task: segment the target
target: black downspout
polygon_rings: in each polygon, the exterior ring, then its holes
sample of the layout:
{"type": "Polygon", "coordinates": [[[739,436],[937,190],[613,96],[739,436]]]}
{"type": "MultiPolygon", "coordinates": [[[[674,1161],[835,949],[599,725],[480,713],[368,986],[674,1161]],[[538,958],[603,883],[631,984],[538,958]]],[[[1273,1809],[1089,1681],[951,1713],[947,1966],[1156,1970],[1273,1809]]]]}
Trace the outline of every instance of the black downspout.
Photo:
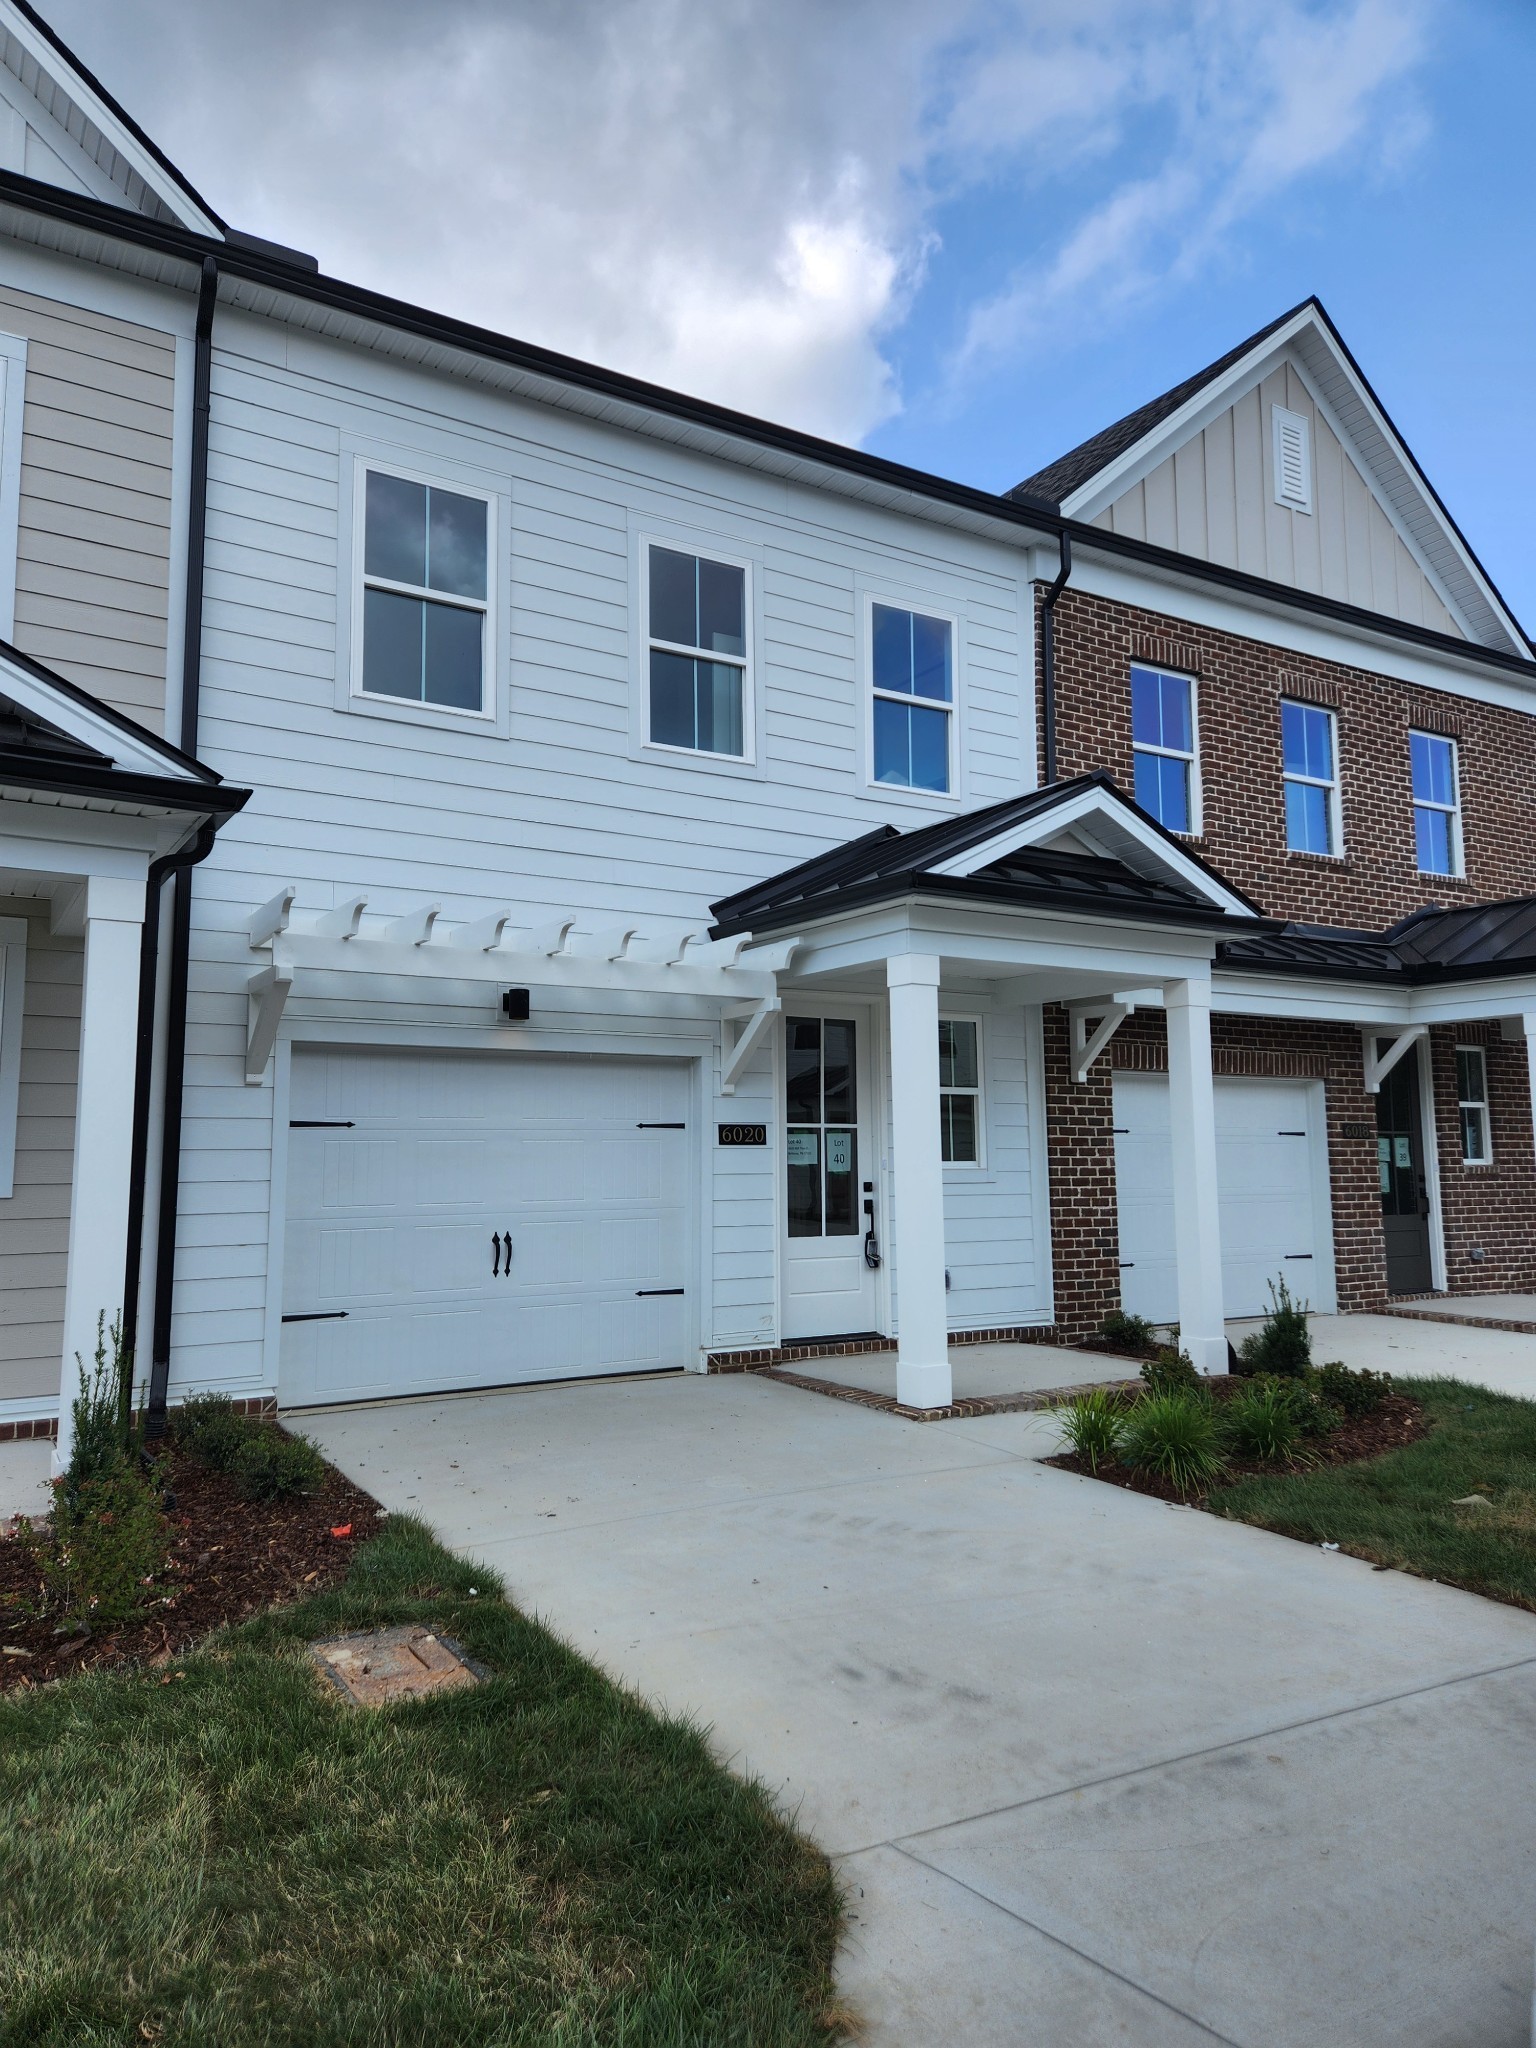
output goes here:
{"type": "Polygon", "coordinates": [[[1047,590],[1042,609],[1042,720],[1044,751],[1044,783],[1048,786],[1057,782],[1056,701],[1054,647],[1054,612],[1057,601],[1071,573],[1072,563],[1070,536],[1064,529],[1059,536],[1060,565],[1057,575],[1047,590]]]}
{"type": "MultiPolygon", "coordinates": [[[[193,864],[178,865],[173,886],[165,1077],[150,1373],[147,1408],[148,1433],[155,1436],[163,1430],[169,1377],[171,1320],[179,1201],[193,864]]],[[[199,740],[199,708],[213,324],[220,275],[215,257],[204,257],[196,313],[180,742],[182,751],[195,757],[199,740]]]]}

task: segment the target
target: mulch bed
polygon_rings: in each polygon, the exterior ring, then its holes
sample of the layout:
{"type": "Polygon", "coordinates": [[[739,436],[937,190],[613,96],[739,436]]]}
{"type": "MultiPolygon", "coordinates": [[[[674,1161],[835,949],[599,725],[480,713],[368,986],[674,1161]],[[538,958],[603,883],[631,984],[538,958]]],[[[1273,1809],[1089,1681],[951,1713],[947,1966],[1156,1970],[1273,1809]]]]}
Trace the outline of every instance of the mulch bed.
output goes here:
{"type": "Polygon", "coordinates": [[[0,1691],[25,1687],[80,1670],[165,1664],[215,1628],[322,1590],[346,1575],[358,1544],[376,1532],[383,1515],[376,1501],[328,1464],[318,1491],[300,1498],[258,1503],[243,1497],[231,1476],[212,1472],[173,1451],[168,1454],[170,1556],[139,1617],[92,1633],[54,1634],[54,1617],[26,1619],[20,1609],[37,1601],[38,1579],[23,1545],[7,1532],[0,1535],[0,1691]]]}
{"type": "MultiPolygon", "coordinates": [[[[1358,1418],[1347,1418],[1329,1438],[1305,1440],[1306,1461],[1292,1468],[1234,1457],[1228,1461],[1219,1484],[1227,1484],[1239,1479],[1369,1460],[1426,1436],[1431,1425],[1419,1403],[1401,1394],[1388,1396],[1374,1412],[1358,1418]]],[[[1066,1452],[1043,1461],[1053,1466],[1169,1502],[1201,1507],[1209,1496],[1200,1494],[1183,1497],[1161,1476],[1118,1465],[1100,1465],[1096,1473],[1079,1454],[1066,1452]]],[[[1232,1398],[1244,1390],[1244,1380],[1214,1378],[1210,1391],[1217,1401],[1232,1398]]]]}

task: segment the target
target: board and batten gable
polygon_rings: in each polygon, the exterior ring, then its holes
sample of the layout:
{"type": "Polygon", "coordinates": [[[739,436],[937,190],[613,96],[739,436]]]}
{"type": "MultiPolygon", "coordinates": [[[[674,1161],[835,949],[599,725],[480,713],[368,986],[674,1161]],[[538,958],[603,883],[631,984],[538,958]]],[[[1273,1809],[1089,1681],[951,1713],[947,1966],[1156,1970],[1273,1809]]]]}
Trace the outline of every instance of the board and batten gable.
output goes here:
{"type": "Polygon", "coordinates": [[[1284,360],[1095,516],[1092,523],[1110,531],[1461,638],[1464,628],[1381,502],[1356,455],[1340,436],[1294,363],[1284,360]],[[1273,409],[1278,406],[1308,421],[1313,509],[1308,513],[1275,501],[1273,409]]]}
{"type": "Polygon", "coordinates": [[[0,283],[0,330],[23,337],[26,351],[14,636],[16,646],[157,734],[164,731],[172,519],[173,435],[176,347],[173,334],[0,283]]]}
{"type": "MultiPolygon", "coordinates": [[[[223,774],[257,792],[196,874],[183,1189],[173,1353],[174,1385],[270,1386],[281,1249],[269,1219],[281,1202],[283,1054],[261,1089],[242,1085],[250,911],[289,882],[309,909],[367,891],[372,911],[398,914],[431,900],[452,920],[508,904],[523,929],[570,911],[589,932],[628,918],[669,933],[707,923],[709,902],[886,821],[905,827],[1013,795],[1033,782],[1033,672],[1024,556],[938,522],[904,517],[480,386],[291,331],[253,314],[222,308],[215,329],[199,753],[223,774]],[[359,457],[489,493],[496,502],[497,717],[483,722],[353,703],[350,692],[356,471],[359,457]],[[654,751],[643,744],[642,562],[648,539],[749,564],[756,742],[742,764],[654,751]],[[869,782],[867,608],[876,597],[942,611],[957,620],[961,783],[951,803],[869,782]]],[[[400,989],[345,975],[295,987],[287,1017],[303,1038],[680,1055],[701,1061],[700,1158],[706,1224],[700,1343],[718,1349],[762,1344],[777,1325],[775,1152],[716,1152],[715,1122],[773,1116],[773,1051],[762,1050],[729,1097],[718,1096],[719,1025],[712,1014],[651,1002],[620,1017],[594,999],[541,997],[533,1027],[498,1028],[482,988],[400,989]]],[[[994,1257],[978,1246],[978,1300],[1000,1301],[994,1257]]]]}

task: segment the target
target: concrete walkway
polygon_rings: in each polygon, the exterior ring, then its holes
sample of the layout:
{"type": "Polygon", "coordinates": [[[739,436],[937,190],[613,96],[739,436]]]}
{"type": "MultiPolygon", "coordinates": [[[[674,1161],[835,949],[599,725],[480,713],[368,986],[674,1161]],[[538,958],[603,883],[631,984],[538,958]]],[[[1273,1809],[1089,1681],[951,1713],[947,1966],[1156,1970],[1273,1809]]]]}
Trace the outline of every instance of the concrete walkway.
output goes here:
{"type": "Polygon", "coordinates": [[[922,1425],[747,1376],[562,1387],[308,1415],[302,1422],[357,1481],[501,1571],[515,1597],[621,1679],[712,1726],[719,1754],[762,1778],[840,1862],[852,1912],[840,1977],[874,2044],[1172,2048],[1216,2041],[1271,2048],[1526,2048],[1536,1910],[1536,1617],[1043,1467],[1054,1425],[1030,1414],[922,1425]]]}
{"type": "MultiPolygon", "coordinates": [[[[1454,1377],[1528,1399],[1536,1399],[1536,1336],[1521,1332],[1386,1315],[1309,1316],[1315,1361],[1341,1359],[1351,1367],[1390,1371],[1399,1377],[1454,1377]]],[[[1228,1325],[1234,1343],[1259,1325],[1256,1321],[1228,1325]]]]}

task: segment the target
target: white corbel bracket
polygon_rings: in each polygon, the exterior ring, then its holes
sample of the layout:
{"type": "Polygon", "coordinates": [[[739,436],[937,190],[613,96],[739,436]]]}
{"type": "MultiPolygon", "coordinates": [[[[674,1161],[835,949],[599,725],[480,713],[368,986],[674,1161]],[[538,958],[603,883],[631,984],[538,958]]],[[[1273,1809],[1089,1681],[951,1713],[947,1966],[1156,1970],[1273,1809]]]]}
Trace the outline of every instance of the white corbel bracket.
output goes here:
{"type": "Polygon", "coordinates": [[[1068,1005],[1073,1082],[1083,1084],[1095,1062],[1108,1046],[1123,1022],[1140,1007],[1162,1007],[1162,990],[1154,988],[1117,991],[1113,995],[1068,1005]],[[1093,1017],[1100,1020],[1096,1029],[1090,1034],[1087,1025],[1093,1017]]]}
{"type": "Polygon", "coordinates": [[[731,1096],[735,1093],[736,1080],[782,1007],[782,999],[775,995],[762,998],[759,1002],[733,1005],[723,1011],[723,1032],[724,1038],[720,1091],[721,1096],[731,1096]],[[733,1023],[736,1027],[733,1036],[728,1029],[733,1023]]]}
{"type": "Polygon", "coordinates": [[[247,985],[249,1003],[248,1040],[245,1064],[246,1085],[261,1085],[273,1050],[286,1001],[292,986],[292,973],[282,965],[275,965],[259,971],[251,977],[247,985]]]}
{"type": "Polygon", "coordinates": [[[1382,1082],[1413,1045],[1428,1038],[1428,1025],[1420,1024],[1404,1028],[1395,1026],[1385,1029],[1365,1027],[1362,1032],[1364,1077],[1366,1092],[1373,1094],[1378,1093],[1382,1082]],[[1378,1042],[1387,1039],[1386,1052],[1378,1051],[1378,1042]]]}

